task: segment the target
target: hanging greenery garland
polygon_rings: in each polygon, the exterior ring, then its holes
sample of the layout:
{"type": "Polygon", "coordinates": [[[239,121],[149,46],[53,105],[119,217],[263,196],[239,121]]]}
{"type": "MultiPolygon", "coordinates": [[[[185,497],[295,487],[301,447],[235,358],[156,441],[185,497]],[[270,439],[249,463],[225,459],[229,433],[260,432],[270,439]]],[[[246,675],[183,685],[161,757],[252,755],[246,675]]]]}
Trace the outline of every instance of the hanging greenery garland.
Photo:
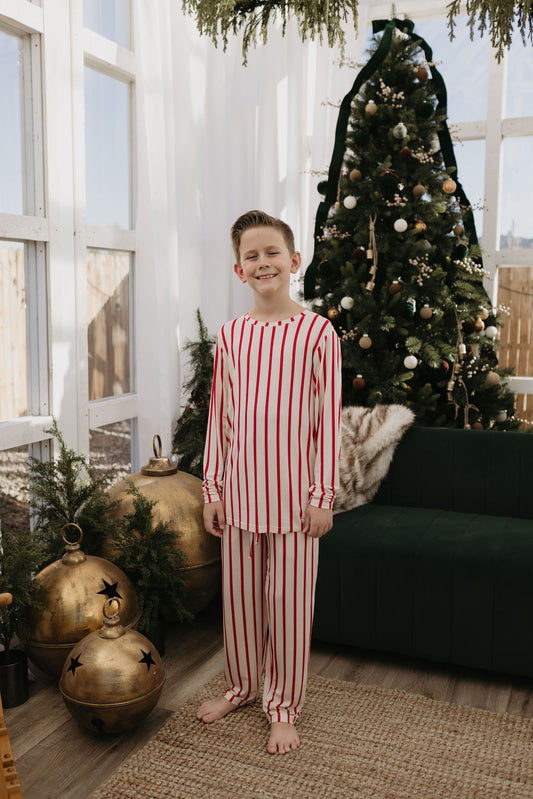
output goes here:
{"type": "MultiPolygon", "coordinates": [[[[474,30],[476,23],[481,37],[487,29],[490,33],[491,43],[496,50],[496,60],[500,62],[505,50],[509,48],[511,44],[513,29],[515,24],[521,35],[522,41],[526,46],[526,38],[533,42],[533,0],[522,0],[518,2],[511,0],[466,0],[466,11],[471,41],[474,37],[474,30]]],[[[450,34],[450,38],[454,38],[455,17],[461,13],[461,0],[453,0],[447,4],[448,25],[450,34]]]]}
{"type": "MultiPolygon", "coordinates": [[[[183,11],[196,17],[197,26],[201,34],[210,36],[216,46],[220,36],[225,50],[230,36],[243,31],[243,58],[246,65],[247,53],[251,45],[255,46],[259,40],[266,44],[269,25],[279,12],[284,35],[287,22],[291,15],[296,18],[302,40],[318,37],[321,42],[326,36],[329,47],[338,42],[342,53],[345,45],[344,24],[349,21],[357,30],[358,0],[183,0],[183,11]]],[[[473,40],[476,26],[481,36],[488,31],[499,62],[511,42],[514,26],[519,30],[525,45],[527,37],[533,42],[533,0],[500,0],[496,3],[492,0],[451,0],[447,5],[448,26],[451,40],[454,36],[455,20],[462,12],[461,5],[464,5],[471,36],[473,40]]]]}
{"type": "Polygon", "coordinates": [[[278,13],[282,23],[282,32],[284,36],[288,19],[292,16],[296,18],[300,35],[303,40],[318,37],[321,42],[326,35],[329,47],[337,43],[343,53],[345,42],[343,26],[348,20],[357,28],[357,14],[358,0],[262,0],[183,0],[183,10],[195,16],[200,33],[210,36],[216,46],[221,36],[225,51],[230,34],[237,34],[243,30],[243,58],[246,65],[247,53],[251,45],[255,46],[259,40],[266,43],[269,24],[273,21],[278,13]]]}

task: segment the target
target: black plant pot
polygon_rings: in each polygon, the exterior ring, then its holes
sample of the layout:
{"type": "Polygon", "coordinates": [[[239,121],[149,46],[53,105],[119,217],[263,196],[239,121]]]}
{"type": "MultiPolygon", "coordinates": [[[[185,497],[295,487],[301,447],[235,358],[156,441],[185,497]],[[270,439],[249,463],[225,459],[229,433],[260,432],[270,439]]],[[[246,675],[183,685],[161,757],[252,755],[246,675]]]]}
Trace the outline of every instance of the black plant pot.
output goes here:
{"type": "Polygon", "coordinates": [[[17,706],[26,702],[29,696],[28,667],[28,661],[26,653],[21,650],[14,650],[4,651],[0,652],[0,691],[3,707],[8,708],[17,706]]]}

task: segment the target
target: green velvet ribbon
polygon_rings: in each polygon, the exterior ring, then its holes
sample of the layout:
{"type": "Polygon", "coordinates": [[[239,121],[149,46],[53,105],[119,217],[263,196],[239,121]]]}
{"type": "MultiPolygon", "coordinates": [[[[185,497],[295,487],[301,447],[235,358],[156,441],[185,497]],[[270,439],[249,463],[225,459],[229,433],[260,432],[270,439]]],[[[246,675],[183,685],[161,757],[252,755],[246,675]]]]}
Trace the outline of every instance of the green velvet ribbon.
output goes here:
{"type": "MultiPolygon", "coordinates": [[[[318,250],[318,238],[322,233],[330,209],[336,201],[338,185],[346,146],[346,138],[351,109],[352,100],[362,86],[382,64],[390,50],[395,28],[410,36],[412,40],[422,48],[428,62],[432,61],[432,50],[422,37],[414,33],[414,23],[410,20],[402,20],[396,18],[389,20],[374,20],[372,24],[373,34],[383,31],[382,38],[376,51],[358,74],[352,87],[343,99],[340,108],[335,133],[334,147],[329,169],[325,199],[319,204],[315,220],[314,236],[315,244],[313,259],[306,270],[304,278],[304,299],[312,299],[315,295],[315,285],[321,256],[318,250]]],[[[469,206],[469,202],[462,186],[457,177],[457,166],[450,134],[445,119],[438,133],[439,142],[447,170],[453,169],[453,178],[457,185],[455,195],[463,206],[469,206]]],[[[437,114],[447,115],[447,94],[444,80],[436,68],[431,66],[431,76],[438,102],[437,114]]],[[[472,211],[468,210],[463,215],[464,226],[471,245],[478,242],[472,211]]]]}

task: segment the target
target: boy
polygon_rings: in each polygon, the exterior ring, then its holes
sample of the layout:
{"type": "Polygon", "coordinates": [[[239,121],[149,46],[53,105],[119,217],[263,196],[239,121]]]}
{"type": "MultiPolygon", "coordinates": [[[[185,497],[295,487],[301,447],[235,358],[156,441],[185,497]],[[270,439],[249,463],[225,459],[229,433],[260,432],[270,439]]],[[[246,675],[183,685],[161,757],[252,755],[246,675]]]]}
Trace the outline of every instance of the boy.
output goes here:
{"type": "Polygon", "coordinates": [[[234,269],[240,280],[250,286],[255,301],[251,311],[223,325],[217,340],[209,420],[204,458],[204,521],[207,532],[222,538],[222,557],[226,693],[201,705],[197,716],[208,724],[256,698],[263,669],[265,674],[263,707],[271,724],[268,752],[285,753],[301,745],[295,726],[305,694],[314,603],[319,538],[330,530],[340,448],[341,365],[339,340],[331,323],[290,299],[290,276],[298,271],[301,262],[289,225],[260,211],[247,212],[236,221],[231,232],[236,261],[234,269]]]}

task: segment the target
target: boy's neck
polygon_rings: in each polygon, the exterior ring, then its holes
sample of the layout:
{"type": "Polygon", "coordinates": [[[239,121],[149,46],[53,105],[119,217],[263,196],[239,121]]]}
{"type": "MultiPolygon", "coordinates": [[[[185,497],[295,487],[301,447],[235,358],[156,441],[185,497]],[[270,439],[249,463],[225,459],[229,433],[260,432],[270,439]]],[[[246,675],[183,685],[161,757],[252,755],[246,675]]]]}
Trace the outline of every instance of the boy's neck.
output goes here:
{"type": "Polygon", "coordinates": [[[266,303],[255,303],[253,307],[249,312],[249,315],[252,319],[263,322],[275,322],[290,318],[306,310],[303,306],[293,300],[289,297],[285,303],[276,302],[272,304],[266,303]]]}

